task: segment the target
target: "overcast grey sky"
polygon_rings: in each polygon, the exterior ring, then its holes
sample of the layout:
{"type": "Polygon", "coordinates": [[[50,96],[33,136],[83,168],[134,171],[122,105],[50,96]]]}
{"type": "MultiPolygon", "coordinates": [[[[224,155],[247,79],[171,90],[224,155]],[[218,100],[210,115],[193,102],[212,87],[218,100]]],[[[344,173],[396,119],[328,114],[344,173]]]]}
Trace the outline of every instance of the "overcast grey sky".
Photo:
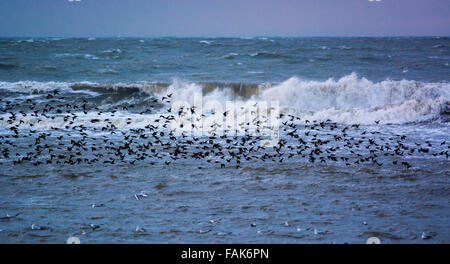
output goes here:
{"type": "Polygon", "coordinates": [[[44,36],[79,37],[134,36],[145,37],[168,36],[209,36],[213,37],[226,36],[394,36],[431,35],[450,36],[450,0],[383,0],[379,1],[359,0],[82,0],[78,3],[67,0],[0,0],[0,36],[26,36],[33,37],[44,36]]]}

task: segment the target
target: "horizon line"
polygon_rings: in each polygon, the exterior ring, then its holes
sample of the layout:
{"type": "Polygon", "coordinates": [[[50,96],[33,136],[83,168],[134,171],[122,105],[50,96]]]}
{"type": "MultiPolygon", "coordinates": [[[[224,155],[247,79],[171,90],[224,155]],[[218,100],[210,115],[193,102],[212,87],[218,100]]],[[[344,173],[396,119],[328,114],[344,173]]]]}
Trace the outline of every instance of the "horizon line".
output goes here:
{"type": "Polygon", "coordinates": [[[450,35],[350,35],[316,35],[294,36],[272,35],[263,35],[241,36],[182,36],[170,35],[148,36],[128,36],[124,35],[106,36],[96,36],[92,35],[88,36],[60,36],[56,35],[52,36],[25,36],[27,35],[19,36],[1,36],[0,34],[0,38],[148,38],[211,38],[261,38],[381,38],[392,38],[396,37],[401,38],[406,38],[415,37],[420,38],[435,37],[446,38],[450,37],[450,35]]]}

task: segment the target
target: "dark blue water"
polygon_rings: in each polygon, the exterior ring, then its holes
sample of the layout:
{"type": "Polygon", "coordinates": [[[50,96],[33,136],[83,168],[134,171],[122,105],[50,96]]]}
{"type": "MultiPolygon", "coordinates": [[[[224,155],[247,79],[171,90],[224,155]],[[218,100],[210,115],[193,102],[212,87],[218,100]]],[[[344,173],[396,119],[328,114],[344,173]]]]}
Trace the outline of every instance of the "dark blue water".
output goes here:
{"type": "Polygon", "coordinates": [[[44,81],[62,81],[66,82],[87,81],[112,83],[117,82],[149,81],[171,82],[172,78],[177,77],[184,80],[213,82],[220,81],[252,83],[271,82],[281,82],[293,76],[311,80],[324,80],[331,77],[338,78],[354,72],[373,81],[381,81],[387,79],[399,80],[404,79],[434,82],[449,79],[450,38],[253,38],[249,39],[229,38],[204,39],[198,38],[168,38],[148,39],[126,38],[100,39],[16,39],[2,38],[0,42],[0,81],[21,81],[25,80],[44,81]]]}
{"type": "MultiPolygon", "coordinates": [[[[370,237],[379,237],[383,243],[448,243],[450,239],[449,175],[450,119],[450,38],[219,38],[210,39],[194,38],[28,39],[0,38],[0,243],[64,243],[71,236],[78,236],[82,243],[363,243],[370,237]],[[172,135],[169,123],[178,115],[173,103],[182,101],[193,106],[196,95],[200,95],[204,104],[215,102],[224,109],[204,113],[207,118],[218,114],[223,121],[226,102],[244,102],[261,112],[260,102],[277,102],[281,115],[277,145],[261,148],[260,136],[182,135],[172,135]]],[[[260,117],[246,120],[261,129],[260,117]]],[[[219,132],[214,126],[207,125],[204,130],[219,132]]]]}

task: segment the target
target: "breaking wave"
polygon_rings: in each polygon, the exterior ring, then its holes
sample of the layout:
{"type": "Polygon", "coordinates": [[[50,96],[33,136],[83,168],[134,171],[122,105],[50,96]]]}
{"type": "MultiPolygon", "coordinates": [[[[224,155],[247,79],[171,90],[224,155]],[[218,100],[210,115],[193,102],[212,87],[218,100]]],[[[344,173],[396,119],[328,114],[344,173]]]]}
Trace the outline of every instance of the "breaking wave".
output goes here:
{"type": "Polygon", "coordinates": [[[231,101],[278,101],[281,111],[286,114],[294,114],[301,118],[297,121],[312,120],[330,120],[334,122],[351,124],[355,123],[364,124],[372,124],[376,121],[382,124],[392,123],[397,124],[435,120],[447,119],[450,112],[450,84],[446,82],[428,83],[410,80],[373,82],[363,77],[359,77],[353,73],[337,80],[331,79],[320,81],[303,80],[297,77],[292,77],[278,84],[261,84],[214,82],[190,82],[175,80],[171,83],[144,82],[105,84],[86,82],[71,83],[61,82],[35,82],[31,81],[13,82],[0,82],[0,89],[9,93],[41,94],[56,90],[66,93],[77,93],[72,100],[78,100],[82,97],[100,98],[96,101],[101,109],[107,109],[106,104],[115,105],[127,104],[131,102],[144,108],[151,98],[161,98],[172,93],[172,100],[182,100],[192,103],[195,94],[202,94],[204,103],[210,100],[215,100],[220,102],[231,101]]]}
{"type": "Polygon", "coordinates": [[[363,78],[359,78],[355,73],[336,80],[330,79],[324,82],[314,81],[304,81],[294,77],[260,92],[259,98],[266,100],[278,100],[281,108],[299,114],[303,119],[322,120],[330,119],[335,122],[348,123],[372,124],[376,121],[383,123],[402,123],[426,121],[447,113],[450,107],[450,83],[424,83],[407,80],[396,81],[388,80],[380,82],[373,82],[363,78]]]}

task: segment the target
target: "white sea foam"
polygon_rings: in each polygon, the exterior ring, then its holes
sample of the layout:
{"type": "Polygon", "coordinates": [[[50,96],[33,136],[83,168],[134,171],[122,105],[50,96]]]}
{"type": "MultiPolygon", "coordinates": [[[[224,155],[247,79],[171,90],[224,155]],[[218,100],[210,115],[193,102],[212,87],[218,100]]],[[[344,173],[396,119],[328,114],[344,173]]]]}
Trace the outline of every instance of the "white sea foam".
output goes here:
{"type": "MultiPolygon", "coordinates": [[[[57,90],[66,92],[75,93],[81,93],[88,94],[92,96],[97,96],[98,93],[88,90],[72,90],[70,87],[76,83],[64,82],[49,82],[27,81],[20,81],[18,82],[0,82],[0,90],[6,90],[12,92],[26,93],[41,92],[49,92],[57,90]]],[[[76,84],[91,85],[95,85],[94,83],[88,82],[81,82],[76,84]]]]}
{"type": "Polygon", "coordinates": [[[224,102],[228,100],[232,100],[233,94],[230,89],[215,89],[211,92],[207,93],[203,93],[202,85],[194,82],[185,82],[178,79],[174,79],[171,85],[166,88],[163,92],[159,94],[160,99],[166,95],[172,94],[172,101],[186,101],[190,104],[193,104],[195,95],[199,94],[203,94],[203,101],[208,101],[215,100],[220,102],[224,102]]]}
{"type": "Polygon", "coordinates": [[[124,52],[120,49],[118,48],[116,49],[108,49],[103,51],[103,53],[120,53],[124,52]]]}
{"type": "Polygon", "coordinates": [[[83,58],[91,60],[97,60],[100,58],[96,56],[91,54],[72,53],[59,53],[54,55],[57,58],[65,58],[72,57],[79,58],[83,58]]]}
{"type": "Polygon", "coordinates": [[[0,89],[12,91],[10,92],[21,92],[25,93],[34,92],[46,92],[56,90],[69,90],[70,88],[70,83],[62,82],[47,82],[27,81],[21,81],[17,82],[0,82],[0,89]]]}
{"type": "MultiPolygon", "coordinates": [[[[303,120],[330,120],[341,123],[349,123],[372,124],[376,121],[383,123],[394,123],[398,124],[424,121],[436,118],[450,105],[450,83],[425,83],[407,80],[396,81],[390,80],[375,82],[359,77],[355,74],[350,74],[338,80],[331,79],[324,81],[309,81],[294,77],[276,85],[267,86],[260,85],[259,92],[248,98],[243,98],[235,95],[231,89],[219,88],[203,94],[203,101],[214,100],[221,102],[228,100],[278,101],[282,112],[298,115],[303,120]]],[[[202,93],[202,85],[195,83],[191,83],[175,80],[167,89],[161,92],[161,97],[168,94],[173,93],[173,100],[186,100],[191,104],[195,93],[202,93]]]]}
{"type": "Polygon", "coordinates": [[[403,123],[428,120],[434,118],[439,115],[450,99],[450,85],[446,83],[423,83],[405,80],[399,81],[386,80],[381,82],[373,82],[363,78],[359,78],[355,73],[336,80],[330,79],[324,82],[314,81],[304,81],[294,77],[262,91],[257,97],[263,100],[278,100],[282,110],[294,112],[304,119],[321,120],[330,119],[337,122],[371,124],[379,119],[381,123],[403,123]]]}
{"type": "MultiPolygon", "coordinates": [[[[218,83],[216,89],[214,83],[210,83],[207,90],[204,84],[174,79],[170,85],[162,85],[147,82],[131,83],[100,84],[87,82],[77,83],[81,88],[72,90],[74,83],[58,82],[36,82],[32,81],[10,82],[0,82],[0,89],[25,93],[29,93],[33,91],[42,92],[57,90],[72,93],[84,93],[96,96],[102,93],[102,89],[118,89],[137,88],[142,92],[160,99],[172,93],[171,99],[167,106],[176,101],[185,101],[193,105],[195,96],[201,93],[203,103],[210,101],[216,101],[225,105],[226,101],[253,101],[278,102],[281,112],[294,114],[304,120],[330,120],[341,123],[349,123],[372,124],[376,121],[399,124],[411,122],[418,122],[436,119],[443,113],[449,111],[450,101],[450,84],[446,82],[427,83],[408,80],[395,81],[389,80],[374,82],[352,73],[337,80],[331,79],[324,81],[317,81],[303,80],[297,77],[290,78],[279,84],[268,84],[255,87],[244,84],[242,88],[244,92],[236,90],[224,83],[218,83]]],[[[144,95],[141,100],[146,100],[144,95]]],[[[128,100],[124,97],[120,100],[128,100]]]]}

